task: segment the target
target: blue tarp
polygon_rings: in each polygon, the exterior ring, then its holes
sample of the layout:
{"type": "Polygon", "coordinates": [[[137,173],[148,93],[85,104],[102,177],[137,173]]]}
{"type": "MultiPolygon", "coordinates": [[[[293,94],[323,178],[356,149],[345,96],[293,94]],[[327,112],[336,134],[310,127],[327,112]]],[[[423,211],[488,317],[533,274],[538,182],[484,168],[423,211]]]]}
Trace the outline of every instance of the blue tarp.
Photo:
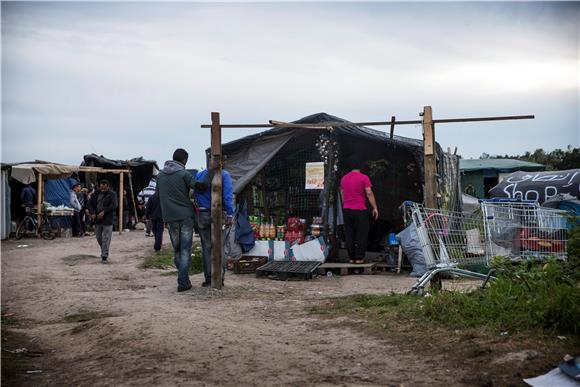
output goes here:
{"type": "MultiPolygon", "coordinates": [[[[70,208],[70,194],[73,184],[77,182],[77,180],[72,178],[63,179],[47,180],[44,186],[45,193],[44,196],[44,200],[54,206],[64,205],[70,208]]],[[[59,217],[51,217],[52,224],[56,227],[67,228],[72,228],[72,217],[59,216],[59,217]]]]}

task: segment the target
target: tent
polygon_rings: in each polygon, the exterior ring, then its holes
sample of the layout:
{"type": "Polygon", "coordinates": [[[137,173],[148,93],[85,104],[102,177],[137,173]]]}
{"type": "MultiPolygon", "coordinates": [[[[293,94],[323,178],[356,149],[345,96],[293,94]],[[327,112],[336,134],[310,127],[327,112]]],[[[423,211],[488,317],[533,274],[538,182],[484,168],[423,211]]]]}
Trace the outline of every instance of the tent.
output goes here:
{"type": "MultiPolygon", "coordinates": [[[[142,190],[148,186],[153,176],[157,175],[159,169],[156,161],[152,160],[146,160],[142,157],[134,158],[127,160],[115,160],[109,159],[101,155],[94,154],[84,155],[82,166],[98,167],[110,170],[122,169],[126,169],[130,171],[128,181],[125,181],[123,190],[127,190],[128,206],[125,210],[135,215],[136,221],[138,218],[137,207],[138,195],[142,190]]],[[[98,185],[98,180],[105,178],[110,181],[114,188],[121,194],[120,189],[120,182],[118,176],[114,174],[103,175],[101,174],[97,175],[93,173],[80,174],[81,179],[87,187],[98,185]]]]}
{"type": "MultiPolygon", "coordinates": [[[[63,204],[68,206],[70,192],[73,182],[77,181],[76,177],[82,173],[89,173],[97,175],[111,174],[115,176],[129,172],[125,169],[119,169],[109,170],[97,167],[92,167],[69,165],[40,161],[32,162],[8,164],[2,164],[2,195],[7,194],[2,204],[2,239],[6,238],[10,235],[12,221],[21,220],[24,216],[24,210],[21,206],[20,194],[25,184],[31,184],[37,191],[37,206],[45,201],[55,206],[63,204]]],[[[59,219],[60,225],[65,227],[70,226],[65,219],[59,219]]]]}
{"type": "MultiPolygon", "coordinates": [[[[359,168],[371,177],[381,219],[371,231],[372,244],[377,247],[388,232],[403,229],[402,219],[398,208],[404,200],[423,202],[423,141],[399,136],[391,137],[383,132],[354,125],[338,126],[329,131],[289,127],[279,127],[223,144],[222,149],[227,158],[225,169],[229,171],[234,182],[234,190],[238,200],[247,202],[249,214],[261,214],[267,217],[282,218],[293,215],[309,220],[313,217],[321,216],[322,208],[329,208],[328,224],[334,222],[333,213],[339,212],[337,189],[341,177],[353,168],[359,168]],[[324,162],[325,176],[325,186],[323,190],[305,189],[306,163],[324,162]]],[[[440,196],[444,206],[460,206],[457,157],[443,152],[437,145],[440,196]]],[[[331,122],[350,123],[346,120],[324,113],[317,113],[292,122],[296,124],[319,124],[331,122]]]]}

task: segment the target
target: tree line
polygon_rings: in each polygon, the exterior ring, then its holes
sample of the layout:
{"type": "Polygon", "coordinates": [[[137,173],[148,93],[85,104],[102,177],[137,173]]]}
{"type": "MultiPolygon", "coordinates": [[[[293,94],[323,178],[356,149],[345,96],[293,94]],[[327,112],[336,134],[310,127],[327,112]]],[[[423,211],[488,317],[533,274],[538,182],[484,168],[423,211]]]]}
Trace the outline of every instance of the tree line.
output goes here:
{"type": "Polygon", "coordinates": [[[480,159],[492,158],[507,159],[516,159],[524,161],[542,164],[546,166],[546,170],[563,170],[580,168],[580,148],[573,148],[570,144],[566,150],[558,149],[548,152],[542,149],[537,149],[533,152],[528,151],[521,155],[496,155],[492,156],[484,152],[480,157],[480,159]]]}

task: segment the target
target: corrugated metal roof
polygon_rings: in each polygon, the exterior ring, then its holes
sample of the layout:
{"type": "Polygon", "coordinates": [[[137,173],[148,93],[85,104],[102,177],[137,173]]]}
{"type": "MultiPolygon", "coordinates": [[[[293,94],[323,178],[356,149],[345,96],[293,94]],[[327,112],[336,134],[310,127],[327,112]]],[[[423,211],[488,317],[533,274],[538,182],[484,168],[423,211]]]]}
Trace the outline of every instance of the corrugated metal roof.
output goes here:
{"type": "Polygon", "coordinates": [[[545,165],[514,159],[491,159],[460,159],[460,170],[466,172],[470,172],[482,170],[496,170],[499,172],[511,172],[520,170],[525,171],[541,171],[545,170],[545,165]]]}

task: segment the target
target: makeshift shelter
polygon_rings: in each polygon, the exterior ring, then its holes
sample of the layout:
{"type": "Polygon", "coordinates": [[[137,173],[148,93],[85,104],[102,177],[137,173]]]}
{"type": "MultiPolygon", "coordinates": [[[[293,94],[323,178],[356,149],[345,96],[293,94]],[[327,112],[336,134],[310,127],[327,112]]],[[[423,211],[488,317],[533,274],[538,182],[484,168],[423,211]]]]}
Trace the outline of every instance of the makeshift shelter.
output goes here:
{"type": "MultiPolygon", "coordinates": [[[[383,132],[354,124],[319,130],[303,128],[284,127],[276,128],[242,138],[222,145],[223,153],[227,156],[226,169],[231,173],[238,202],[246,201],[249,214],[260,215],[277,223],[291,216],[296,216],[307,220],[308,225],[313,217],[322,217],[328,229],[335,230],[340,221],[340,207],[337,188],[341,177],[354,168],[359,168],[371,178],[379,212],[379,221],[374,223],[369,240],[369,250],[375,250],[384,241],[386,233],[404,228],[399,208],[404,199],[421,202],[423,198],[423,141],[399,136],[391,137],[383,132]],[[306,188],[308,169],[321,161],[323,172],[319,189],[306,188]]],[[[439,191],[443,206],[460,206],[457,157],[445,153],[437,146],[439,180],[439,191]]],[[[317,113],[292,122],[296,124],[318,124],[332,122],[350,123],[346,120],[324,113],[317,113]]],[[[317,181],[310,176],[312,182],[317,181]]]]}
{"type": "MultiPolygon", "coordinates": [[[[5,199],[2,204],[10,203],[10,211],[3,211],[1,224],[5,226],[1,237],[8,238],[11,228],[11,222],[15,219],[23,219],[25,210],[21,207],[20,194],[25,184],[30,184],[37,190],[37,203],[39,222],[43,208],[42,203],[47,202],[54,206],[64,205],[68,206],[70,191],[72,184],[77,179],[71,179],[71,175],[77,176],[81,173],[108,174],[120,175],[130,172],[125,169],[111,170],[95,167],[87,167],[44,162],[26,162],[28,163],[2,164],[2,189],[4,194],[5,178],[8,182],[7,192],[10,199],[8,203],[5,199]]],[[[61,220],[60,226],[68,227],[65,220],[61,220]]]]}
{"type": "Polygon", "coordinates": [[[499,159],[490,158],[486,159],[462,159],[458,162],[461,173],[461,188],[462,192],[480,199],[489,198],[489,191],[500,182],[509,174],[516,171],[545,171],[545,165],[514,159],[499,159]]]}
{"type": "MultiPolygon", "coordinates": [[[[114,160],[94,154],[84,155],[82,166],[94,167],[98,167],[110,170],[125,169],[129,171],[128,176],[128,181],[125,181],[124,188],[127,192],[130,211],[134,213],[136,219],[138,218],[136,204],[139,192],[149,185],[152,177],[157,175],[159,169],[156,161],[152,160],[146,160],[142,157],[134,158],[127,160],[114,160]]],[[[100,173],[98,177],[93,173],[80,174],[80,179],[88,186],[98,186],[98,179],[106,178],[122,195],[119,179],[117,175],[111,173],[103,176],[100,173]]]]}

